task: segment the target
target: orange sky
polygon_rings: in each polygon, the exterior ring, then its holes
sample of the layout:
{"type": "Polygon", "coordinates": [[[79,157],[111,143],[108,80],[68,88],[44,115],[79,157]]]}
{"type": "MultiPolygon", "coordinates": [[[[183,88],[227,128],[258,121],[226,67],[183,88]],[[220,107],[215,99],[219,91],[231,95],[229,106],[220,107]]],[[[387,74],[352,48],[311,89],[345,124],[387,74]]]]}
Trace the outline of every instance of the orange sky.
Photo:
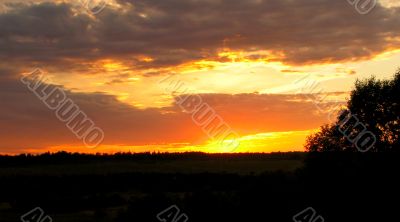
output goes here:
{"type": "Polygon", "coordinates": [[[400,66],[400,9],[398,1],[382,0],[368,15],[361,15],[347,1],[313,0],[251,0],[247,1],[225,0],[221,1],[169,0],[109,0],[101,12],[95,14],[78,0],[64,1],[36,0],[20,1],[0,0],[0,7],[0,131],[0,153],[14,154],[25,152],[37,153],[62,150],[93,153],[128,151],[134,152],[153,151],[255,152],[302,151],[307,136],[334,118],[334,111],[343,106],[356,79],[375,75],[379,78],[390,78],[400,66]],[[19,79],[39,67],[45,86],[59,87],[104,134],[104,139],[95,147],[85,146],[85,141],[69,129],[66,123],[57,118],[55,110],[50,109],[19,79]],[[224,147],[219,138],[212,136],[193,120],[193,114],[180,105],[179,100],[191,94],[192,102],[209,107],[209,112],[234,134],[235,149],[224,147]]]}

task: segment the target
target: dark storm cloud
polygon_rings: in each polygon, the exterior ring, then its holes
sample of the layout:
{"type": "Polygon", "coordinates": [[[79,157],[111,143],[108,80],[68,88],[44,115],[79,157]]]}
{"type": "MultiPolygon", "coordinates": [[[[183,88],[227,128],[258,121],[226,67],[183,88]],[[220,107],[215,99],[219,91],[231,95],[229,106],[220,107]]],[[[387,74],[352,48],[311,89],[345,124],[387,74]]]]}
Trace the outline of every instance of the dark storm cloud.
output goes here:
{"type": "Polygon", "coordinates": [[[120,59],[135,68],[166,67],[200,59],[215,59],[221,61],[216,55],[217,49],[227,47],[231,49],[248,51],[267,50],[271,51],[277,59],[290,64],[298,64],[347,61],[371,57],[390,48],[399,47],[399,42],[395,40],[400,34],[400,17],[398,8],[384,8],[379,5],[368,15],[361,15],[345,0],[222,0],[119,0],[122,8],[108,7],[93,18],[76,10],[73,6],[66,3],[17,4],[11,9],[0,15],[0,57],[2,61],[11,60],[30,62],[72,70],[74,64],[84,61],[91,61],[104,58],[120,59]],[[153,57],[153,62],[142,62],[135,57],[143,55],[153,57]]]}

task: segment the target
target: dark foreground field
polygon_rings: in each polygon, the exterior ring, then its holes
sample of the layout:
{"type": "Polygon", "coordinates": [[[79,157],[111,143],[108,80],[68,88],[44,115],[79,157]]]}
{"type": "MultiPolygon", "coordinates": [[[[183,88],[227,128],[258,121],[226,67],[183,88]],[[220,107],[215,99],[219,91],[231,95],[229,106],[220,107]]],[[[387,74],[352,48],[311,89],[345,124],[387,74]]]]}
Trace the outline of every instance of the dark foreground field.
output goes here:
{"type": "MultiPolygon", "coordinates": [[[[0,222],[21,221],[20,216],[36,207],[41,207],[54,222],[109,221],[133,221],[144,222],[159,221],[157,214],[172,205],[176,205],[192,222],[209,221],[293,221],[292,216],[309,207],[313,207],[317,215],[321,215],[325,221],[396,221],[396,216],[400,191],[399,172],[399,154],[337,154],[333,153],[321,154],[289,153],[267,154],[228,154],[210,155],[198,153],[176,154],[146,154],[103,156],[75,155],[60,153],[55,155],[0,157],[0,222]]],[[[313,222],[306,217],[297,221],[313,222]]]]}

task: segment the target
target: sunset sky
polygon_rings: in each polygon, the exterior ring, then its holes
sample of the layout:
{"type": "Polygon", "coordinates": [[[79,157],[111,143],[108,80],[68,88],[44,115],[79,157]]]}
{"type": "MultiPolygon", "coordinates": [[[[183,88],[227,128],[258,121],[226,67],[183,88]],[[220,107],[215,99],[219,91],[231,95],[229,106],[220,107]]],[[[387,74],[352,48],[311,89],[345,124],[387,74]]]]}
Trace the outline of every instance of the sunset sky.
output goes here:
{"type": "Polygon", "coordinates": [[[177,97],[189,94],[198,95],[207,104],[237,133],[240,144],[234,152],[302,151],[305,138],[324,124],[332,121],[332,110],[343,105],[356,80],[374,75],[382,79],[390,78],[400,66],[400,0],[382,0],[367,14],[361,14],[346,0],[108,0],[101,11],[94,13],[92,6],[104,4],[99,0],[0,0],[0,154],[35,153],[61,150],[83,152],[203,151],[208,152],[226,152],[218,143],[208,136],[177,103],[177,97]],[[104,132],[104,141],[96,148],[87,147],[19,79],[39,68],[46,78],[45,84],[60,87],[104,132]],[[171,81],[183,83],[187,91],[171,91],[171,81]]]}

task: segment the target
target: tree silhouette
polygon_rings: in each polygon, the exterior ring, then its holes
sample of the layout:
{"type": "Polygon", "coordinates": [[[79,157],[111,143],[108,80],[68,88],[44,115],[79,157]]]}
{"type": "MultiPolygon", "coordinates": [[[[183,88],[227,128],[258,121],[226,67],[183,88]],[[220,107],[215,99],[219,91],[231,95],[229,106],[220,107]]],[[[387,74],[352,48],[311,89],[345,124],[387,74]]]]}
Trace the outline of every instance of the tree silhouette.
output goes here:
{"type": "Polygon", "coordinates": [[[374,77],[364,80],[357,80],[354,89],[351,93],[350,99],[347,104],[347,108],[339,114],[335,123],[322,126],[320,131],[308,137],[305,146],[306,150],[313,152],[330,151],[395,151],[400,150],[400,142],[399,138],[400,130],[400,69],[391,80],[378,80],[374,77]]]}

